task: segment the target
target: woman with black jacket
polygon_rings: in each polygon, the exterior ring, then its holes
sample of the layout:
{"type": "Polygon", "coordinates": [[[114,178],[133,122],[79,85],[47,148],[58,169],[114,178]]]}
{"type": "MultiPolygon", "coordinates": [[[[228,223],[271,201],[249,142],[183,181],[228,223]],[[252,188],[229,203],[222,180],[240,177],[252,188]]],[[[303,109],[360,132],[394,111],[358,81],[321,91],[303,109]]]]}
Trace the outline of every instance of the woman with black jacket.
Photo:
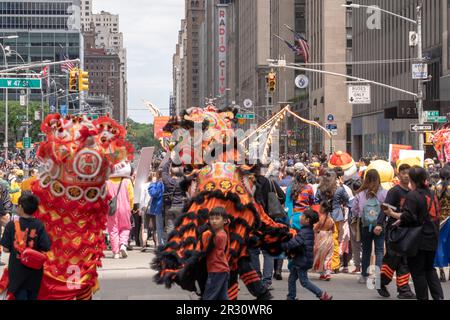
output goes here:
{"type": "Polygon", "coordinates": [[[408,264],[414,283],[416,294],[418,300],[429,300],[428,290],[434,300],[444,300],[444,294],[434,264],[438,244],[439,234],[439,208],[437,201],[427,185],[428,174],[422,167],[414,167],[409,171],[410,181],[410,191],[406,197],[402,214],[397,214],[390,209],[385,213],[388,215],[398,219],[399,217],[401,227],[417,227],[423,225],[421,241],[417,255],[413,257],[408,257],[408,264]]]}

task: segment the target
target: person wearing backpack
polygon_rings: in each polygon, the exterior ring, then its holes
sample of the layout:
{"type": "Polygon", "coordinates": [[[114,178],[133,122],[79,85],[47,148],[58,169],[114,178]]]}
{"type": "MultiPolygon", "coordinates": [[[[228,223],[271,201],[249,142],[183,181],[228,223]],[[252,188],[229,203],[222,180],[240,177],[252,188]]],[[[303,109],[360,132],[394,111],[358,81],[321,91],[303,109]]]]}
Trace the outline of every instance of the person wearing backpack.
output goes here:
{"type": "Polygon", "coordinates": [[[362,187],[358,191],[353,203],[352,210],[353,216],[361,218],[361,230],[362,258],[362,269],[359,283],[363,284],[367,283],[369,267],[373,248],[373,242],[375,246],[376,265],[381,269],[384,252],[385,235],[383,231],[378,235],[373,232],[377,226],[378,217],[381,213],[381,206],[385,201],[388,192],[382,188],[380,174],[375,170],[369,170],[366,174],[362,187]]]}
{"type": "Polygon", "coordinates": [[[24,192],[18,200],[18,205],[17,212],[19,217],[16,217],[6,225],[5,231],[0,242],[6,252],[10,252],[8,271],[9,276],[8,293],[12,294],[16,300],[37,300],[43,275],[43,268],[46,257],[43,253],[48,252],[51,247],[51,242],[49,237],[42,222],[32,216],[39,207],[39,199],[30,192],[24,192]]]}
{"type": "Polygon", "coordinates": [[[421,228],[420,236],[417,240],[417,246],[418,250],[416,254],[408,257],[408,266],[410,270],[415,288],[416,296],[418,300],[429,300],[429,290],[434,300],[444,300],[444,296],[442,288],[434,263],[438,246],[439,232],[440,207],[436,195],[430,191],[427,181],[428,177],[426,170],[420,167],[413,167],[409,172],[411,190],[406,197],[402,213],[396,213],[391,209],[386,210],[385,214],[400,221],[397,223],[401,228],[410,229],[421,228]]]}

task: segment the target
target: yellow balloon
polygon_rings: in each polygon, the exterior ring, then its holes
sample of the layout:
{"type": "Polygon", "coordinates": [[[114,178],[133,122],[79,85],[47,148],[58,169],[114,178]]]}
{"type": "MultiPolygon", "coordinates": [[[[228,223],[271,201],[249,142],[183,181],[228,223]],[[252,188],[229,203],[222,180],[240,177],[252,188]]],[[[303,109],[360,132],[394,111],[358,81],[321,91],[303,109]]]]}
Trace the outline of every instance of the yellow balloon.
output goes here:
{"type": "Polygon", "coordinates": [[[391,182],[394,178],[395,174],[394,168],[391,166],[389,162],[381,160],[376,160],[378,161],[373,161],[369,166],[366,171],[366,173],[371,170],[376,170],[379,174],[381,179],[381,183],[387,183],[391,182]]]}

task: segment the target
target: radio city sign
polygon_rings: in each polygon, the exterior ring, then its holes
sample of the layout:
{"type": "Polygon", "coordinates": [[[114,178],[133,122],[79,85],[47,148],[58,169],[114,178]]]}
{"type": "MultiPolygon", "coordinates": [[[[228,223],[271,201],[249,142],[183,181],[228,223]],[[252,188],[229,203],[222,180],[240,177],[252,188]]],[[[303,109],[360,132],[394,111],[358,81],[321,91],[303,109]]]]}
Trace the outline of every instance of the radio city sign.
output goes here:
{"type": "Polygon", "coordinates": [[[217,6],[218,24],[218,44],[217,48],[218,58],[218,73],[219,93],[224,96],[227,86],[227,6],[217,6]]]}

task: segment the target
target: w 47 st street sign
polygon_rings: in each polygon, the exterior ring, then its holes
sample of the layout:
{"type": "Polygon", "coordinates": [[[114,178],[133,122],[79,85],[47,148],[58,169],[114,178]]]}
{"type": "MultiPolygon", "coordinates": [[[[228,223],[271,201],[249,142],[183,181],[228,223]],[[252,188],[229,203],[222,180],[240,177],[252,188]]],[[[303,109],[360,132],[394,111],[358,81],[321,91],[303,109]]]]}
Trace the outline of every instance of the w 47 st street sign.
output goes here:
{"type": "Polygon", "coordinates": [[[41,79],[16,78],[0,78],[0,88],[3,89],[41,89],[42,87],[42,83],[41,79]]]}

